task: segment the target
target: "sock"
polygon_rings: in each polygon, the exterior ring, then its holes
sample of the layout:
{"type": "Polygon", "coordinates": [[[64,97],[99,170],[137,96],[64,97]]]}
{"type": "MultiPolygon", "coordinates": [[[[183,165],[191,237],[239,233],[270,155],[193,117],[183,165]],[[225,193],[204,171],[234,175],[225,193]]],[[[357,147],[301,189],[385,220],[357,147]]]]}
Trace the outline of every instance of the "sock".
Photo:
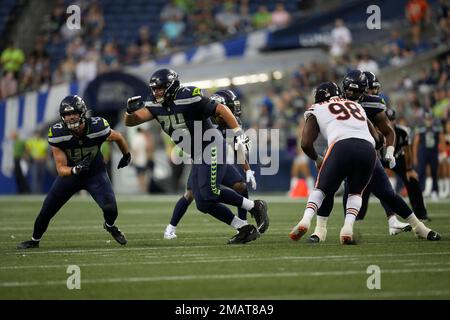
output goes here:
{"type": "Polygon", "coordinates": [[[247,221],[245,221],[235,216],[231,222],[230,224],[233,228],[238,229],[248,224],[247,221]]]}
{"type": "Polygon", "coordinates": [[[316,213],[318,209],[322,204],[323,200],[325,197],[324,193],[319,189],[314,189],[310,194],[308,198],[307,206],[306,206],[303,217],[299,223],[300,225],[305,226],[309,228],[312,219],[316,213]]]}
{"type": "Polygon", "coordinates": [[[243,198],[242,202],[241,207],[242,208],[248,211],[252,209],[253,209],[254,205],[254,201],[251,200],[246,198],[243,198]]]}
{"type": "Polygon", "coordinates": [[[356,219],[356,216],[355,215],[351,213],[347,213],[345,217],[345,220],[344,225],[351,226],[349,227],[353,228],[353,225],[356,219]]]}
{"type": "MultiPolygon", "coordinates": [[[[238,217],[243,220],[247,220],[247,210],[241,207],[239,207],[238,210],[238,217]]],[[[245,190],[241,193],[240,193],[244,198],[245,199],[247,198],[248,200],[248,190],[246,187],[245,190]]]]}
{"type": "Polygon", "coordinates": [[[413,212],[410,216],[408,216],[406,220],[410,224],[414,231],[416,233],[420,236],[424,238],[426,238],[431,229],[427,228],[415,215],[413,212]]]}
{"type": "Polygon", "coordinates": [[[189,206],[192,201],[187,200],[183,195],[177,202],[174,208],[170,223],[172,226],[176,227],[179,222],[182,218],[186,212],[189,206]]]}
{"type": "Polygon", "coordinates": [[[31,237],[31,240],[37,242],[38,242],[42,239],[36,239],[33,237],[31,237]]]}

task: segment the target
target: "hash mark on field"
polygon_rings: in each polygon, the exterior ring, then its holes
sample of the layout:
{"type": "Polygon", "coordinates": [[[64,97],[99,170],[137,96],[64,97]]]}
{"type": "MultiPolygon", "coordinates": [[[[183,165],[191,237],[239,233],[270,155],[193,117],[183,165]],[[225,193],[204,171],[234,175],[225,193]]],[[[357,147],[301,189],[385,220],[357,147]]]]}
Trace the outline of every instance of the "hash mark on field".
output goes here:
{"type": "MultiPolygon", "coordinates": [[[[181,281],[204,280],[219,280],[242,279],[262,278],[273,277],[311,277],[334,276],[359,275],[366,275],[365,270],[348,270],[346,271],[307,272],[266,273],[229,274],[229,275],[220,274],[206,275],[191,275],[169,276],[143,277],[114,278],[96,279],[83,279],[83,284],[91,284],[124,283],[150,282],[169,281],[181,281]]],[[[66,280],[62,281],[44,281],[6,282],[0,283],[0,287],[19,287],[42,286],[49,286],[66,285],[66,280]]],[[[412,273],[441,273],[450,272],[450,268],[443,268],[439,269],[399,269],[383,270],[383,274],[412,273]]]]}

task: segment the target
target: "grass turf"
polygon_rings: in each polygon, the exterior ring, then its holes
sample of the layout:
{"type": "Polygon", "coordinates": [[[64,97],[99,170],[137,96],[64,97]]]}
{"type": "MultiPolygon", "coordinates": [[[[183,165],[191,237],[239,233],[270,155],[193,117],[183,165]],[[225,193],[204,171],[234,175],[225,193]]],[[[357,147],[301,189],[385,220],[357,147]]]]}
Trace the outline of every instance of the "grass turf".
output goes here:
{"type": "Polygon", "coordinates": [[[102,212],[90,198],[74,198],[66,204],[51,222],[39,249],[21,251],[14,249],[18,243],[30,237],[34,221],[42,202],[42,198],[28,197],[0,197],[0,299],[450,299],[450,203],[429,203],[429,214],[433,219],[429,226],[442,234],[441,242],[431,242],[415,238],[411,232],[389,237],[385,215],[379,203],[370,203],[366,221],[355,223],[355,233],[360,234],[360,243],[355,246],[343,246],[339,244],[338,234],[342,223],[342,204],[337,203],[329,220],[327,243],[315,245],[305,243],[306,238],[294,243],[287,235],[297,222],[304,207],[304,202],[273,197],[269,201],[270,228],[262,237],[248,244],[230,246],[225,243],[234,233],[233,229],[196,210],[192,204],[177,230],[178,239],[163,240],[162,235],[177,198],[147,196],[143,198],[118,198],[119,216],[117,224],[126,235],[129,242],[126,246],[119,246],[102,227],[102,212]],[[69,290],[66,285],[68,265],[78,265],[81,270],[81,290],[69,290]],[[366,285],[369,275],[366,271],[371,264],[381,268],[381,290],[369,290],[366,285]]]}

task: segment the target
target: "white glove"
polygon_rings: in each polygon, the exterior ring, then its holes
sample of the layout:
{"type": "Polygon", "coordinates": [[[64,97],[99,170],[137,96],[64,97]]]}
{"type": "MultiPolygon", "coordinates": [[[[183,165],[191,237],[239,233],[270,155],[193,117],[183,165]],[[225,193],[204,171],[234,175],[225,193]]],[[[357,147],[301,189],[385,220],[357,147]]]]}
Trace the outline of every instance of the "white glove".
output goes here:
{"type": "Polygon", "coordinates": [[[250,154],[251,149],[252,145],[252,142],[248,136],[244,135],[244,144],[247,154],[250,154]]]}
{"type": "Polygon", "coordinates": [[[396,161],[394,155],[395,148],[393,146],[389,146],[386,148],[385,159],[385,160],[389,162],[389,168],[391,169],[395,167],[396,163],[396,161]]]}
{"type": "Polygon", "coordinates": [[[243,134],[242,129],[238,128],[234,128],[236,129],[233,129],[234,133],[237,133],[238,135],[235,140],[234,148],[237,153],[237,159],[239,164],[241,164],[245,163],[246,155],[246,151],[245,140],[246,136],[243,134]]]}
{"type": "Polygon", "coordinates": [[[254,176],[254,171],[253,171],[250,169],[246,171],[246,182],[251,184],[253,190],[256,190],[257,184],[256,185],[256,180],[254,176]]]}

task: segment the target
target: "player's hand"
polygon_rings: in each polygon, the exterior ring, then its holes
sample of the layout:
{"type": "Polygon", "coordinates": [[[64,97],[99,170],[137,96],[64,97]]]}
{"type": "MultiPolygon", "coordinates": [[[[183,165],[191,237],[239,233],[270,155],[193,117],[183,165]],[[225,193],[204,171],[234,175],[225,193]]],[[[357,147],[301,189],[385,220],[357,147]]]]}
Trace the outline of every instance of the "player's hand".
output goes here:
{"type": "Polygon", "coordinates": [[[144,104],[141,96],[136,96],[129,98],[127,101],[127,108],[126,112],[129,114],[131,114],[140,109],[144,106],[144,104]]]}
{"type": "Polygon", "coordinates": [[[252,144],[252,142],[248,136],[244,135],[242,136],[244,136],[243,141],[245,148],[247,154],[249,154],[251,150],[252,144]]]}
{"type": "Polygon", "coordinates": [[[318,155],[316,160],[315,161],[315,162],[317,169],[320,169],[323,163],[324,158],[323,157],[322,155],[318,155]]]}
{"type": "Polygon", "coordinates": [[[257,184],[256,185],[256,180],[254,176],[254,174],[255,172],[250,169],[246,171],[246,182],[251,184],[253,190],[256,190],[257,184]]]}
{"type": "Polygon", "coordinates": [[[395,148],[393,146],[389,146],[386,148],[385,159],[389,164],[389,168],[391,169],[395,167],[396,163],[395,156],[394,157],[394,152],[395,148]]]}
{"type": "Polygon", "coordinates": [[[238,135],[235,140],[234,147],[234,148],[237,153],[237,157],[238,163],[244,163],[246,158],[246,151],[245,140],[246,136],[243,133],[242,129],[238,128],[237,128],[233,130],[235,134],[239,134],[238,135]]]}
{"type": "Polygon", "coordinates": [[[128,153],[123,155],[123,156],[119,162],[117,168],[118,169],[128,166],[131,160],[131,155],[129,151],[128,153]]]}
{"type": "Polygon", "coordinates": [[[409,180],[413,179],[417,181],[418,181],[418,176],[417,172],[413,169],[409,169],[411,170],[407,170],[406,173],[407,181],[411,181],[409,180]]]}
{"type": "Polygon", "coordinates": [[[90,162],[90,158],[91,154],[89,152],[89,154],[83,157],[78,164],[71,169],[73,175],[79,175],[88,171],[89,169],[90,162]]]}

